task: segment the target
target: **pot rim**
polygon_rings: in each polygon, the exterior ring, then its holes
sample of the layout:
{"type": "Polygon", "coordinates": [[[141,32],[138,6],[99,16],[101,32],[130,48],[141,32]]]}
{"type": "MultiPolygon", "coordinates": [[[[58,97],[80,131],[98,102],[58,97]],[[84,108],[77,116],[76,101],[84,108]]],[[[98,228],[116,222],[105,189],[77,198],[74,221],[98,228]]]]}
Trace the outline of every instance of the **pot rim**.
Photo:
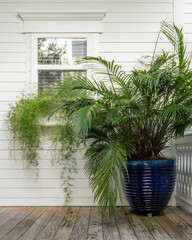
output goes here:
{"type": "Polygon", "coordinates": [[[175,163],[176,161],[176,159],[172,158],[168,159],[164,159],[154,160],[133,160],[133,161],[131,160],[127,161],[127,164],[144,164],[142,165],[152,164],[157,165],[155,164],[159,165],[158,164],[173,162],[175,163]]]}

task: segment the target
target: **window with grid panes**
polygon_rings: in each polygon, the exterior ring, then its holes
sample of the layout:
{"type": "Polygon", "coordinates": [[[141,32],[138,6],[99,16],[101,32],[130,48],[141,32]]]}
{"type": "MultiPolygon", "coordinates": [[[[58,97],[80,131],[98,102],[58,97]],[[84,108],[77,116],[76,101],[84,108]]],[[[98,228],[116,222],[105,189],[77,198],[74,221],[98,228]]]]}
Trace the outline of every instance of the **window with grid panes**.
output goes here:
{"type": "Polygon", "coordinates": [[[82,69],[80,65],[77,64],[78,60],[83,58],[87,56],[87,37],[72,37],[68,38],[64,37],[38,37],[37,40],[37,65],[36,63],[37,85],[38,91],[43,91],[46,87],[59,81],[63,79],[66,75],[73,74],[86,74],[86,70],[82,69]]]}

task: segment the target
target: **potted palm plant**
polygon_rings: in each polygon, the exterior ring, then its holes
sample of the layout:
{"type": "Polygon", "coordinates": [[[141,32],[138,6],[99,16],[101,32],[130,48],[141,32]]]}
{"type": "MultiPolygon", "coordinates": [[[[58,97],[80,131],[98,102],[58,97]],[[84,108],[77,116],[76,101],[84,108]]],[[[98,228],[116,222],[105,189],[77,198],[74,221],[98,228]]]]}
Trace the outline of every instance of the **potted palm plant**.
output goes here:
{"type": "Polygon", "coordinates": [[[184,44],[182,29],[164,22],[160,31],[168,38],[174,49],[173,53],[163,51],[159,54],[154,53],[152,57],[145,59],[141,69],[135,69],[130,73],[123,72],[120,66],[113,61],[107,61],[99,57],[88,57],[82,61],[84,67],[93,69],[90,79],[82,75],[68,77],[54,87],[53,96],[54,101],[59,100],[48,114],[62,113],[65,119],[62,123],[70,128],[70,132],[66,130],[62,137],[70,139],[70,145],[79,144],[85,144],[86,148],[85,154],[86,162],[85,167],[95,199],[103,210],[109,209],[110,215],[114,214],[118,197],[121,197],[121,182],[132,208],[139,213],[158,213],[164,209],[173,191],[176,173],[175,160],[166,159],[162,154],[162,150],[166,148],[168,142],[173,138],[183,136],[186,128],[192,125],[192,72],[190,68],[191,56],[186,54],[186,48],[184,44]]]}

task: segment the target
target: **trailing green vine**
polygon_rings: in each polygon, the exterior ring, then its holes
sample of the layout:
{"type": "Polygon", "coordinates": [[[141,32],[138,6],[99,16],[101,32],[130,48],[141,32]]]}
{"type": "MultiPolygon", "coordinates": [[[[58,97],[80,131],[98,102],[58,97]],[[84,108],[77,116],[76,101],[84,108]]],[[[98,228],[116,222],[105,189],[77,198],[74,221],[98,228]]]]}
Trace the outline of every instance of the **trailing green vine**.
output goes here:
{"type": "Polygon", "coordinates": [[[69,204],[72,199],[72,192],[71,188],[73,185],[73,181],[72,174],[77,173],[76,162],[74,154],[77,149],[77,143],[75,144],[70,138],[72,129],[70,128],[69,124],[65,124],[63,113],[62,111],[57,111],[57,113],[54,113],[54,109],[57,109],[57,106],[61,106],[59,94],[59,89],[53,87],[53,90],[41,93],[31,96],[25,96],[20,99],[14,106],[12,106],[8,114],[8,124],[12,137],[14,148],[21,150],[21,156],[27,168],[34,167],[37,171],[37,175],[38,177],[39,163],[39,157],[38,152],[40,145],[40,139],[43,128],[45,134],[50,136],[53,151],[52,154],[52,164],[58,164],[61,166],[61,170],[62,186],[65,193],[65,205],[69,204]],[[57,121],[56,126],[52,126],[50,131],[44,127],[44,124],[42,120],[46,119],[48,120],[52,118],[57,121]]]}
{"type": "Polygon", "coordinates": [[[39,148],[40,140],[41,127],[40,123],[40,119],[44,117],[50,110],[53,106],[53,103],[50,98],[42,94],[36,94],[38,95],[24,97],[17,102],[15,106],[12,106],[8,114],[8,118],[9,128],[13,139],[16,144],[20,147],[22,159],[25,161],[27,167],[33,166],[34,167],[38,167],[38,154],[37,149],[39,148]]]}
{"type": "Polygon", "coordinates": [[[78,144],[79,143],[74,144],[74,142],[72,142],[70,138],[71,134],[68,132],[72,131],[71,127],[68,125],[63,123],[59,126],[57,126],[57,129],[54,129],[55,133],[52,138],[51,141],[52,139],[53,148],[56,149],[59,147],[58,151],[54,151],[53,153],[52,160],[52,164],[59,164],[61,167],[61,174],[62,184],[63,190],[65,194],[65,199],[64,204],[67,205],[71,202],[72,198],[73,177],[71,176],[77,173],[77,164],[76,159],[74,155],[77,150],[78,144]]]}

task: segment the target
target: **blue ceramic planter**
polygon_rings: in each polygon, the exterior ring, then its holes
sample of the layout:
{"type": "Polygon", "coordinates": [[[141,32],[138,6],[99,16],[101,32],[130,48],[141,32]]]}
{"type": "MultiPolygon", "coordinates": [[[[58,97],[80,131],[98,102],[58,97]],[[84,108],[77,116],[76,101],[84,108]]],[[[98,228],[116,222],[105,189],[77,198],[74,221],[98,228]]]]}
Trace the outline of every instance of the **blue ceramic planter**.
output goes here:
{"type": "Polygon", "coordinates": [[[128,167],[128,175],[124,169],[124,175],[123,186],[125,195],[130,205],[134,211],[140,214],[157,214],[161,212],[167,205],[171,197],[174,188],[176,176],[176,161],[171,159],[172,160],[164,160],[142,161],[129,161],[127,165],[128,167]]]}

